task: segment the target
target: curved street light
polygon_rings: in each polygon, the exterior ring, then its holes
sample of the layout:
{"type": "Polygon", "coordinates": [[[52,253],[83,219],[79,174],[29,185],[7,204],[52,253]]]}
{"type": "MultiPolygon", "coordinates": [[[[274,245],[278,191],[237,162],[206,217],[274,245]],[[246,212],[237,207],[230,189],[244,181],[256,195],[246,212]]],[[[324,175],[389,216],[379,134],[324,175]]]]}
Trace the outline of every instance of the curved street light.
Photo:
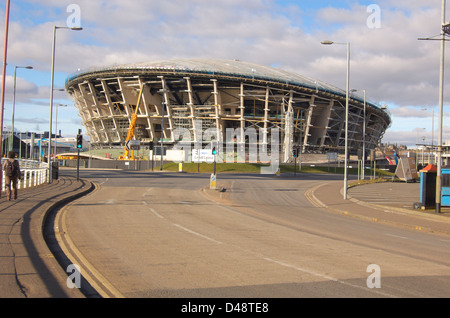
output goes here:
{"type": "Polygon", "coordinates": [[[52,128],[53,106],[54,79],[55,52],[56,32],[57,29],[67,29],[77,31],[84,29],[80,27],[62,27],[54,26],[53,31],[52,55],[51,78],[50,99],[50,103],[49,126],[48,149],[48,160],[47,158],[49,175],[48,178],[48,183],[52,183],[52,175],[51,154],[51,148],[52,128]]]}
{"type": "Polygon", "coordinates": [[[327,40],[320,43],[324,45],[341,44],[346,45],[347,49],[347,64],[346,87],[346,96],[345,119],[345,143],[344,176],[344,192],[343,196],[344,200],[347,200],[348,176],[348,126],[349,104],[349,89],[350,67],[350,42],[343,43],[335,42],[327,40]]]}
{"type": "MultiPolygon", "coordinates": [[[[16,79],[17,69],[20,68],[29,69],[33,69],[33,67],[31,66],[15,66],[14,73],[14,77],[13,94],[12,113],[12,114],[11,135],[9,143],[9,150],[13,150],[14,146],[14,124],[15,106],[16,84],[16,79]]],[[[19,143],[19,149],[21,149],[21,145],[19,143]]]]}

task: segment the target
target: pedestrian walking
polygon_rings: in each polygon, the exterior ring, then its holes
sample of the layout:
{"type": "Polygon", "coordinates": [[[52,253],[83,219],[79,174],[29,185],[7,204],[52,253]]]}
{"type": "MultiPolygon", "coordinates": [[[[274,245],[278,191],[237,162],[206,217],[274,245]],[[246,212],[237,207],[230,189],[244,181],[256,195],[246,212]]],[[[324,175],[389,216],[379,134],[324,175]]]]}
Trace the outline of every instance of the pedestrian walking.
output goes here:
{"type": "Polygon", "coordinates": [[[15,201],[17,198],[17,183],[21,178],[21,174],[19,162],[15,159],[16,153],[13,151],[9,151],[7,160],[3,163],[3,169],[5,178],[5,182],[6,192],[8,200],[11,200],[11,195],[15,201]]]}

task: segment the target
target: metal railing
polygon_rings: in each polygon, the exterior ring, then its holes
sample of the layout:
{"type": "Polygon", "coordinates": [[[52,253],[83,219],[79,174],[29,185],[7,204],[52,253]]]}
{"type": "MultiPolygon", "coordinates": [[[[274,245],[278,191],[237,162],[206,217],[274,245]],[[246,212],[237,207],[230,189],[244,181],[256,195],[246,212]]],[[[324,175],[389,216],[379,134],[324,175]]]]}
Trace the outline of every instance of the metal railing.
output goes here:
{"type": "MultiPolygon", "coordinates": [[[[21,180],[19,180],[17,185],[18,189],[23,189],[37,186],[47,182],[48,178],[48,165],[47,163],[31,160],[20,159],[19,161],[21,172],[21,180]]],[[[2,178],[1,191],[5,191],[5,173],[2,168],[2,178]]],[[[5,160],[7,160],[6,158],[2,158],[1,161],[2,167],[5,160]]]]}

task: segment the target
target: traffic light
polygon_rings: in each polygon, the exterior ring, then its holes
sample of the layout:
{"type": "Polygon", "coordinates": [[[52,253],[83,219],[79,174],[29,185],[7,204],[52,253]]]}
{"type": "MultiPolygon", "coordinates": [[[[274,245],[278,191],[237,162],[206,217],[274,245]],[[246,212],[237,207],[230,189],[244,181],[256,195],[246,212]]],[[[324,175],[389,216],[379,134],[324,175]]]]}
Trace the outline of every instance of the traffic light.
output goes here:
{"type": "Polygon", "coordinates": [[[81,149],[82,148],[83,136],[80,134],[78,134],[76,139],[77,141],[77,149],[81,149]]]}
{"type": "Polygon", "coordinates": [[[211,146],[211,151],[212,155],[217,155],[218,153],[218,145],[217,141],[212,141],[211,146]]]}

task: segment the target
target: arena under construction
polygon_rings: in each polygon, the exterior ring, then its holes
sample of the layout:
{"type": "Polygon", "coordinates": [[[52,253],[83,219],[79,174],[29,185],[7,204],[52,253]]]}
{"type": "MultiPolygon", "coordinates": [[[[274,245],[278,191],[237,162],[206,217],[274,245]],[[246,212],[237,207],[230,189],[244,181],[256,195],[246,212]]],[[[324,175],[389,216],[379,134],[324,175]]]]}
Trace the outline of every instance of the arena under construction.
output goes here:
{"type": "MultiPolygon", "coordinates": [[[[296,148],[306,152],[344,152],[346,91],[326,83],[287,71],[237,60],[203,59],[173,59],[145,63],[116,66],[82,71],[67,77],[66,90],[73,98],[90,139],[91,145],[98,148],[124,146],[132,117],[136,113],[134,138],[145,145],[164,143],[168,148],[176,146],[180,136],[174,133],[179,128],[190,132],[191,142],[206,145],[212,141],[203,134],[207,130],[216,130],[219,141],[223,141],[227,130],[232,129],[237,132],[236,142],[247,146],[251,141],[244,132],[252,127],[261,133],[257,142],[270,146],[271,131],[278,127],[280,162],[291,162],[296,148]],[[141,101],[138,105],[138,98],[141,94],[141,101]]],[[[350,153],[356,154],[365,141],[366,152],[377,147],[391,122],[390,116],[382,107],[352,93],[349,100],[348,144],[350,153]]]]}

